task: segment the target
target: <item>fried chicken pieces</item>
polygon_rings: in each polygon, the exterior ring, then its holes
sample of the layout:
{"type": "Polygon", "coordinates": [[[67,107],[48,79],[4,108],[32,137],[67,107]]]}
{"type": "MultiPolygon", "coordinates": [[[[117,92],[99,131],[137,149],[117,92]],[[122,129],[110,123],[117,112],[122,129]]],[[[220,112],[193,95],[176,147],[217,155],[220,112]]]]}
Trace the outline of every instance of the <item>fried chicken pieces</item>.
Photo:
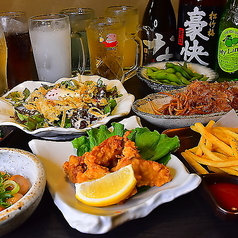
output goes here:
{"type": "MultiPolygon", "coordinates": [[[[70,156],[69,161],[67,161],[63,164],[63,168],[67,176],[71,182],[75,183],[79,183],[100,178],[105,175],[109,173],[114,172],[127,165],[132,164],[132,165],[137,183],[136,187],[145,186],[161,186],[168,182],[172,179],[169,169],[165,166],[154,161],[145,160],[141,158],[136,146],[134,142],[129,140],[126,135],[131,132],[127,132],[123,137],[118,136],[114,136],[110,137],[104,141],[98,146],[94,147],[91,152],[87,152],[81,156],[70,156]]],[[[132,195],[136,193],[136,189],[134,190],[132,195]]]]}

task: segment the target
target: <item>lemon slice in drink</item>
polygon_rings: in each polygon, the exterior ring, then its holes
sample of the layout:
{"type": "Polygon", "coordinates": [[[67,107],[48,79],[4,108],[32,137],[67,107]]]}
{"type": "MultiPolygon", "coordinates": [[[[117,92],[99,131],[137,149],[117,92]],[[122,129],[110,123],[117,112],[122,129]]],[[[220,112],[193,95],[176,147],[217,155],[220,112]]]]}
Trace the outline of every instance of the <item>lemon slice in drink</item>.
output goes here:
{"type": "Polygon", "coordinates": [[[76,191],[76,198],[80,201],[88,205],[101,207],[115,204],[125,199],[131,192],[134,188],[137,182],[135,178],[133,169],[131,164],[130,164],[113,173],[110,173],[101,178],[91,181],[80,183],[75,183],[76,191]]]}

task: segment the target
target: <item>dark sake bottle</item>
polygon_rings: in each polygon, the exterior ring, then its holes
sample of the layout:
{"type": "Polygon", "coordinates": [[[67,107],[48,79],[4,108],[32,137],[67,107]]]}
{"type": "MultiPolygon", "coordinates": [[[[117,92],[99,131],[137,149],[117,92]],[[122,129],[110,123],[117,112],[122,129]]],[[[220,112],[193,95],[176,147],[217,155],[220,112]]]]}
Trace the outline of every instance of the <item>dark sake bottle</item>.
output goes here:
{"type": "Polygon", "coordinates": [[[216,70],[218,73],[220,78],[227,79],[238,79],[238,0],[228,0],[227,4],[224,10],[224,12],[220,21],[219,28],[218,50],[217,51],[217,61],[216,70]]]}
{"type": "Polygon", "coordinates": [[[226,0],[180,0],[179,5],[177,32],[176,45],[175,56],[177,60],[197,63],[214,68],[216,59],[216,52],[218,37],[218,32],[219,22],[226,0]]]}
{"type": "Polygon", "coordinates": [[[170,0],[150,0],[145,10],[143,18],[142,25],[148,26],[152,29],[154,36],[154,41],[143,40],[144,50],[144,60],[146,63],[160,61],[165,61],[172,60],[174,57],[175,35],[176,33],[176,20],[174,10],[170,0]],[[154,51],[153,52],[152,60],[147,58],[148,54],[146,53],[150,50],[154,51]]]}

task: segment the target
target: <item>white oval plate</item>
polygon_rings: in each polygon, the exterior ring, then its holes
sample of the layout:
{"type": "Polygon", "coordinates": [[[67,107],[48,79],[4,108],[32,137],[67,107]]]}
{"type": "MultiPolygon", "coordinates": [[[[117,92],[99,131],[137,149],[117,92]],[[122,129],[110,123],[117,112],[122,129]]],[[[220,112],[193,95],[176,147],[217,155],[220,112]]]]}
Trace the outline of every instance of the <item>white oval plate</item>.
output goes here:
{"type": "MultiPolygon", "coordinates": [[[[172,181],[160,187],[153,187],[142,193],[138,194],[131,198],[122,205],[115,205],[102,208],[88,206],[78,201],[75,197],[75,189],[73,184],[66,180],[62,166],[64,162],[68,160],[69,156],[76,153],[70,142],[55,142],[39,140],[33,140],[28,143],[31,149],[42,161],[45,167],[47,183],[51,194],[57,207],[58,207],[71,227],[74,228],[83,233],[100,234],[105,233],[117,226],[127,221],[147,216],[151,211],[161,204],[171,201],[176,198],[193,190],[200,184],[201,178],[195,174],[189,174],[187,170],[180,160],[175,156],[173,154],[171,159],[167,165],[170,169],[173,177],[172,181]]],[[[135,116],[133,116],[120,122],[125,125],[125,128],[130,129],[141,126],[139,118],[135,116]]]]}
{"type": "MultiPolygon", "coordinates": [[[[69,139],[78,136],[88,130],[95,127],[99,127],[100,125],[105,124],[111,120],[115,118],[121,117],[129,114],[133,102],[135,98],[133,94],[128,94],[121,82],[118,80],[109,80],[96,75],[92,76],[86,76],[82,75],[80,80],[83,82],[88,81],[96,81],[100,78],[109,88],[116,86],[118,89],[119,93],[123,95],[119,100],[117,105],[110,116],[104,118],[96,123],[92,126],[84,129],[66,128],[54,127],[40,128],[36,130],[32,131],[27,130],[23,125],[15,121],[12,117],[14,114],[14,109],[12,105],[0,99],[0,125],[12,125],[17,127],[23,130],[27,133],[35,136],[44,138],[57,140],[64,139],[69,139]]],[[[31,91],[39,87],[43,84],[50,85],[55,85],[47,82],[39,81],[27,81],[18,85],[12,89],[6,94],[3,97],[7,95],[9,92],[16,91],[23,91],[26,87],[31,91]]],[[[58,83],[66,80],[71,80],[72,78],[62,78],[54,83],[58,83]]],[[[73,78],[77,79],[77,77],[73,78]]]]}

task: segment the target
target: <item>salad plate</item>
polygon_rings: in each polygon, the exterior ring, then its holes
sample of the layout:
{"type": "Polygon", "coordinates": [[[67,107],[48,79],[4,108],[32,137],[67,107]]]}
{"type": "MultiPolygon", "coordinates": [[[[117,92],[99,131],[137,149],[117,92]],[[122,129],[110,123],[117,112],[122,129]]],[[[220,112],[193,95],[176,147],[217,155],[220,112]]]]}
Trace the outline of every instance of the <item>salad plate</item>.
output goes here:
{"type": "Polygon", "coordinates": [[[133,94],[128,94],[126,90],[122,84],[119,80],[109,80],[96,75],[91,76],[87,76],[81,75],[80,77],[70,78],[62,78],[55,82],[54,84],[46,82],[40,81],[26,81],[16,86],[3,96],[3,99],[0,100],[0,125],[8,125],[17,127],[29,134],[47,139],[59,140],[66,139],[70,139],[85,133],[85,131],[95,127],[99,127],[100,125],[105,124],[111,120],[115,118],[121,117],[129,114],[133,102],[135,98],[133,94]],[[15,110],[11,103],[3,100],[9,93],[17,91],[22,92],[27,88],[31,93],[43,85],[47,85],[50,86],[59,83],[63,81],[71,80],[73,79],[79,80],[80,82],[91,81],[97,82],[100,78],[103,82],[109,88],[117,87],[118,93],[122,95],[121,97],[117,98],[117,104],[109,116],[107,116],[98,121],[83,129],[70,128],[56,127],[48,126],[50,127],[44,127],[30,131],[23,124],[19,123],[13,118],[15,110]]]}
{"type": "MultiPolygon", "coordinates": [[[[47,185],[55,204],[62,213],[69,225],[73,228],[83,233],[98,234],[103,234],[127,221],[147,216],[148,214],[158,206],[164,203],[169,202],[182,195],[188,193],[198,187],[201,181],[200,177],[194,173],[190,174],[184,165],[174,154],[167,165],[170,169],[173,178],[172,181],[160,187],[152,187],[145,191],[137,194],[129,199],[124,204],[118,205],[114,205],[102,208],[98,207],[92,207],[79,202],[75,197],[75,190],[74,185],[67,180],[64,172],[62,166],[65,161],[67,161],[70,155],[76,155],[76,151],[73,147],[70,141],[65,142],[61,141],[47,141],[34,139],[29,142],[29,145],[33,153],[37,155],[43,162],[46,172],[47,185]]],[[[132,129],[137,127],[141,127],[140,118],[133,116],[123,120],[120,123],[124,124],[126,129],[132,129]]]]}

